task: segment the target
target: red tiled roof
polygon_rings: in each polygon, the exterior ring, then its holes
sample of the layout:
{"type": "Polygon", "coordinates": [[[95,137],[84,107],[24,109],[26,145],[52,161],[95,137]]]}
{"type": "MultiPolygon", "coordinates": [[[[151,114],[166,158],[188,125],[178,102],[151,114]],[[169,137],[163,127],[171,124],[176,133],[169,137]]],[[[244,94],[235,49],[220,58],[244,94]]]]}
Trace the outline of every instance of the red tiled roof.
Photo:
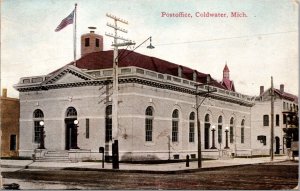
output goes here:
{"type": "Polygon", "coordinates": [[[233,81],[232,81],[228,79],[222,79],[224,80],[220,83],[227,88],[226,89],[233,91],[235,91],[235,87],[234,86],[233,81]]]}
{"type": "MultiPolygon", "coordinates": [[[[148,56],[135,52],[127,50],[121,49],[119,51],[118,66],[123,67],[134,66],[146,69],[165,74],[169,74],[171,75],[178,76],[178,67],[180,66],[182,69],[182,77],[193,81],[193,72],[195,71],[197,75],[197,81],[202,83],[206,83],[206,77],[210,74],[206,74],[199,72],[187,67],[178,65],[158,58],[148,56]]],[[[113,50],[105,51],[94,52],[86,55],[82,57],[76,61],[76,67],[83,69],[94,70],[101,69],[112,68],[113,58],[113,50]]],[[[214,85],[219,88],[228,89],[213,79],[212,80],[214,85]]]]}

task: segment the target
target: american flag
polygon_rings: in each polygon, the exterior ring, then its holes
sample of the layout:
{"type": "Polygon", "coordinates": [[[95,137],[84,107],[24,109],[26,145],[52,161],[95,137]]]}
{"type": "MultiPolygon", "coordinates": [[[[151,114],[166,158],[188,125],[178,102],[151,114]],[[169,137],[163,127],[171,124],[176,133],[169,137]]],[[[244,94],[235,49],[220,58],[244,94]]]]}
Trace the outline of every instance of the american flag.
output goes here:
{"type": "Polygon", "coordinates": [[[74,16],[75,8],[66,18],[62,20],[60,24],[59,24],[55,30],[55,32],[57,32],[64,28],[65,27],[70,24],[73,24],[74,16]]]}

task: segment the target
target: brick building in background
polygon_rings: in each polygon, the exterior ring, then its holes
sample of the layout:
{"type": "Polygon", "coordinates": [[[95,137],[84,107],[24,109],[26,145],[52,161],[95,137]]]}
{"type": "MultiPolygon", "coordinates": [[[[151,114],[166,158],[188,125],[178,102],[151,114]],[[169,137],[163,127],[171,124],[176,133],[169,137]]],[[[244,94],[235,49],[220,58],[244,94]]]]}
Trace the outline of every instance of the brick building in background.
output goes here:
{"type": "Polygon", "coordinates": [[[0,116],[1,136],[1,157],[18,157],[19,155],[19,127],[20,107],[20,103],[19,99],[7,97],[7,89],[3,89],[3,92],[1,97],[0,98],[0,112],[1,118],[0,116]]]}

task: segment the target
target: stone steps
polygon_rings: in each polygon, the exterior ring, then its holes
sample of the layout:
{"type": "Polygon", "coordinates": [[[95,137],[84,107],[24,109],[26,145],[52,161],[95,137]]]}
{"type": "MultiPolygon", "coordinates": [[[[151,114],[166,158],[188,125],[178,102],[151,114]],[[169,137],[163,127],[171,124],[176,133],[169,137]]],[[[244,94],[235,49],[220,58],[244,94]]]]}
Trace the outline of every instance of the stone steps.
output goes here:
{"type": "Polygon", "coordinates": [[[46,151],[46,154],[45,152],[44,156],[36,158],[35,162],[36,161],[39,162],[71,162],[70,158],[69,160],[69,155],[68,151],[46,151]]]}

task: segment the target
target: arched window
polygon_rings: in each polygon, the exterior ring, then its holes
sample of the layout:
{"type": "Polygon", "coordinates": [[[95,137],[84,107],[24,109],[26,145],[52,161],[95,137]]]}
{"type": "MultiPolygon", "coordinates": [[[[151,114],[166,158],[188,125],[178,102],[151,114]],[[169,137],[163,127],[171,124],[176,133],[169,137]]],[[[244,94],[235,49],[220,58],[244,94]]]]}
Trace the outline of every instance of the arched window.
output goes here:
{"type": "Polygon", "coordinates": [[[205,118],[204,131],[204,147],[205,149],[209,149],[210,147],[209,148],[210,140],[210,118],[209,114],[206,114],[205,118]]]}
{"type": "Polygon", "coordinates": [[[39,109],[36,109],[33,114],[33,116],[35,119],[38,118],[43,118],[44,116],[43,112],[39,109]]]}
{"type": "Polygon", "coordinates": [[[73,107],[69,107],[66,112],[66,118],[76,118],[77,116],[77,112],[75,108],[73,107]]]}
{"type": "Polygon", "coordinates": [[[190,112],[189,121],[189,142],[194,142],[195,132],[195,114],[193,111],[191,114],[190,112]]]}
{"type": "Polygon", "coordinates": [[[234,120],[233,116],[230,120],[230,143],[233,143],[234,139],[233,140],[234,134],[234,120]]]}
{"type": "Polygon", "coordinates": [[[43,112],[39,109],[36,109],[33,113],[34,129],[34,142],[36,143],[40,143],[42,126],[40,125],[40,121],[43,121],[44,116],[43,112]]]}
{"type": "Polygon", "coordinates": [[[108,142],[112,140],[112,107],[113,106],[109,105],[106,107],[105,114],[105,141],[108,142]]]}
{"type": "Polygon", "coordinates": [[[244,126],[245,120],[243,119],[241,123],[241,143],[244,143],[244,128],[245,130],[244,126]]]}
{"type": "Polygon", "coordinates": [[[178,134],[179,118],[179,113],[177,109],[175,109],[172,114],[172,142],[178,142],[178,134]]]}
{"type": "Polygon", "coordinates": [[[219,116],[218,121],[218,143],[222,143],[222,129],[223,123],[222,116],[219,116]]]}
{"type": "Polygon", "coordinates": [[[148,141],[152,141],[153,124],[153,109],[150,105],[149,108],[148,106],[145,112],[145,140],[148,141]]]}

